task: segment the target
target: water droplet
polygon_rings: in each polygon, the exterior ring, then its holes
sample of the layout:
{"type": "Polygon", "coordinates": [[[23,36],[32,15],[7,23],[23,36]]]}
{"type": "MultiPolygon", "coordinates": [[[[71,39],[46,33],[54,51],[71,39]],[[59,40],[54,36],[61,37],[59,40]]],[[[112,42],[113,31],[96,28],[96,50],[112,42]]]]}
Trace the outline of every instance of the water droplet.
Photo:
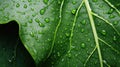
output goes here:
{"type": "Polygon", "coordinates": [[[86,20],[84,20],[81,22],[84,26],[86,24],[86,20]]]}
{"type": "Polygon", "coordinates": [[[112,9],[111,8],[108,12],[108,14],[112,14],[114,10],[112,9]]]}
{"type": "Polygon", "coordinates": [[[72,4],[75,5],[76,3],[77,2],[73,1],[72,4]]]}
{"type": "Polygon", "coordinates": [[[40,21],[37,17],[35,20],[38,24],[40,21]]]}
{"type": "Polygon", "coordinates": [[[43,0],[44,3],[47,4],[49,0],[43,0]]]}
{"type": "Polygon", "coordinates": [[[29,34],[33,37],[34,37],[34,33],[32,32],[29,34]]]}
{"type": "Polygon", "coordinates": [[[90,38],[88,38],[87,41],[90,41],[90,38]]]}
{"type": "Polygon", "coordinates": [[[116,25],[118,24],[118,21],[114,21],[113,24],[116,25]]]}
{"type": "Polygon", "coordinates": [[[69,33],[65,33],[66,37],[69,37],[71,35],[69,33]]]}
{"type": "Polygon", "coordinates": [[[31,0],[28,0],[28,2],[31,2],[31,0]]]}
{"type": "Polygon", "coordinates": [[[116,36],[114,36],[113,39],[115,42],[117,40],[116,36]]]}
{"type": "Polygon", "coordinates": [[[45,9],[46,8],[42,9],[39,11],[42,16],[45,12],[45,9]]]}
{"type": "Polygon", "coordinates": [[[25,3],[23,7],[26,8],[27,8],[27,5],[25,3]]]}
{"type": "Polygon", "coordinates": [[[68,53],[68,57],[71,58],[72,54],[71,56],[71,53],[68,53]]]}
{"type": "Polygon", "coordinates": [[[60,52],[57,52],[57,55],[60,56],[60,52]]]}
{"type": "Polygon", "coordinates": [[[21,6],[20,5],[18,2],[16,5],[17,8],[21,6]]]}
{"type": "Polygon", "coordinates": [[[115,15],[111,14],[109,17],[110,19],[115,18],[115,15]]]}
{"type": "Polygon", "coordinates": [[[45,21],[47,23],[51,22],[50,21],[50,18],[45,18],[44,22],[45,21]]]}
{"type": "Polygon", "coordinates": [[[85,48],[85,43],[82,43],[81,46],[81,48],[85,48]]]}
{"type": "Polygon", "coordinates": [[[106,35],[106,31],[104,30],[101,31],[102,35],[106,35]]]}
{"type": "Polygon", "coordinates": [[[36,13],[32,14],[33,17],[37,16],[36,15],[36,13]]]}
{"type": "Polygon", "coordinates": [[[72,15],[73,13],[75,16],[76,10],[74,8],[72,11],[72,15]]]}
{"type": "Polygon", "coordinates": [[[61,4],[61,2],[62,1],[58,0],[58,4],[61,4]]]}
{"type": "Polygon", "coordinates": [[[11,64],[12,60],[11,59],[8,60],[11,64]]]}
{"type": "Polygon", "coordinates": [[[99,0],[92,0],[93,2],[97,2],[99,0]]]}
{"type": "Polygon", "coordinates": [[[81,32],[83,33],[85,31],[82,27],[81,32]]]}
{"type": "Polygon", "coordinates": [[[40,22],[39,25],[40,27],[44,27],[45,25],[44,24],[40,22]]]}
{"type": "Polygon", "coordinates": [[[29,23],[32,23],[34,21],[31,19],[30,18],[29,23]]]}

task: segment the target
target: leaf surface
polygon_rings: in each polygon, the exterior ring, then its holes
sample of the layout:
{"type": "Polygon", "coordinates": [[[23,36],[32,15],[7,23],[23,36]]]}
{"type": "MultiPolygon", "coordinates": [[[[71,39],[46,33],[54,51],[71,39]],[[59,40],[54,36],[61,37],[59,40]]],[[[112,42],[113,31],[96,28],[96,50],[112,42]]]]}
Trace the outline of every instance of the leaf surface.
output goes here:
{"type": "Polygon", "coordinates": [[[9,21],[14,20],[18,22],[19,26],[19,34],[22,41],[24,45],[27,49],[35,61],[37,66],[56,67],[81,67],[86,66],[97,67],[104,67],[102,66],[109,67],[119,67],[120,59],[120,13],[119,9],[115,7],[112,3],[107,0],[27,0],[29,1],[23,0],[14,0],[10,1],[6,0],[1,0],[0,3],[0,13],[1,17],[0,18],[0,22],[1,24],[6,23],[9,21]]]}

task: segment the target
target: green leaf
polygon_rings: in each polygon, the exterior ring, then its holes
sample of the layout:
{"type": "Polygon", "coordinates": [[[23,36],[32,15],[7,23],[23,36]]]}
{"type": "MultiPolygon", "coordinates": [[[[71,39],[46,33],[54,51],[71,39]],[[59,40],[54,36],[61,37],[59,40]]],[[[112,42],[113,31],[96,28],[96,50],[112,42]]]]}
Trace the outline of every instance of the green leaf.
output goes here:
{"type": "Polygon", "coordinates": [[[0,33],[1,31],[0,36],[0,67],[31,67],[29,66],[35,67],[34,62],[32,58],[26,50],[20,40],[18,34],[18,25],[14,22],[12,21],[11,23],[0,25],[0,33]]]}
{"type": "Polygon", "coordinates": [[[7,23],[10,21],[15,20],[19,25],[19,35],[22,42],[26,48],[33,58],[35,62],[38,67],[42,66],[43,67],[84,67],[82,66],[89,67],[104,67],[102,66],[109,67],[119,67],[120,59],[120,13],[119,9],[110,2],[107,0],[10,0],[12,1],[6,0],[1,0],[0,3],[0,23],[2,24],[7,23]]]}

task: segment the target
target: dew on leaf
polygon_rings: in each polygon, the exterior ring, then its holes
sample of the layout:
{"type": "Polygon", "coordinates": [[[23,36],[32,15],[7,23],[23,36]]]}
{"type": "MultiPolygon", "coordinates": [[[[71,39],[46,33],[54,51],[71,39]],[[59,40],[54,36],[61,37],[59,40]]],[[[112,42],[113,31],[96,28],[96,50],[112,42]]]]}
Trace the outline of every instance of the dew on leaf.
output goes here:
{"type": "Polygon", "coordinates": [[[17,8],[21,6],[20,5],[18,2],[16,5],[17,8]]]}
{"type": "Polygon", "coordinates": [[[41,21],[37,18],[35,18],[35,21],[38,23],[41,21]]]}
{"type": "Polygon", "coordinates": [[[110,19],[115,18],[115,15],[111,14],[109,17],[110,19]]]}
{"type": "Polygon", "coordinates": [[[27,5],[25,3],[23,7],[26,8],[27,8],[27,5]]]}
{"type": "Polygon", "coordinates": [[[117,40],[116,36],[114,36],[113,39],[115,42],[117,40]]]}
{"type": "Polygon", "coordinates": [[[82,27],[81,32],[83,33],[85,31],[82,27]]]}
{"type": "Polygon", "coordinates": [[[30,18],[29,23],[32,23],[34,21],[31,19],[30,18]]]}
{"type": "Polygon", "coordinates": [[[116,25],[118,24],[118,21],[114,21],[113,24],[116,25]]]}
{"type": "Polygon", "coordinates": [[[44,24],[40,22],[39,25],[41,27],[45,27],[45,25],[44,24]]]}
{"type": "Polygon", "coordinates": [[[46,8],[42,9],[39,11],[42,16],[45,12],[45,9],[46,8]]]}
{"type": "Polygon", "coordinates": [[[99,0],[92,0],[93,2],[97,2],[99,0]]]}
{"type": "Polygon", "coordinates": [[[102,35],[106,35],[106,31],[104,30],[101,31],[102,35]]]}
{"type": "Polygon", "coordinates": [[[50,21],[50,18],[46,18],[43,20],[47,23],[51,22],[50,21]]]}
{"type": "Polygon", "coordinates": [[[60,56],[60,52],[57,52],[57,55],[60,56]]]}
{"type": "Polygon", "coordinates": [[[88,38],[87,41],[90,41],[90,38],[88,38]]]}
{"type": "Polygon", "coordinates": [[[71,35],[69,33],[65,33],[66,37],[69,37],[71,35]]]}
{"type": "Polygon", "coordinates": [[[10,59],[7,61],[11,63],[13,61],[10,59]]]}
{"type": "Polygon", "coordinates": [[[82,43],[81,46],[81,48],[85,48],[86,47],[85,43],[82,43]]]}
{"type": "Polygon", "coordinates": [[[28,0],[28,2],[31,2],[31,0],[28,0]]]}
{"type": "Polygon", "coordinates": [[[84,20],[81,22],[84,26],[86,24],[86,20],[84,20]]]}
{"type": "Polygon", "coordinates": [[[49,0],[43,0],[44,3],[47,4],[49,0]]]}
{"type": "Polygon", "coordinates": [[[71,58],[72,54],[71,56],[71,53],[68,53],[68,57],[71,58]]]}
{"type": "Polygon", "coordinates": [[[108,12],[108,14],[112,14],[114,10],[112,9],[111,8],[108,12]]]}
{"type": "Polygon", "coordinates": [[[30,34],[33,38],[35,36],[33,32],[30,33],[30,34]]]}
{"type": "Polygon", "coordinates": [[[76,11],[74,8],[72,11],[71,11],[74,16],[76,12],[76,11]]]}
{"type": "Polygon", "coordinates": [[[73,1],[72,4],[75,5],[76,3],[77,2],[73,1]]]}

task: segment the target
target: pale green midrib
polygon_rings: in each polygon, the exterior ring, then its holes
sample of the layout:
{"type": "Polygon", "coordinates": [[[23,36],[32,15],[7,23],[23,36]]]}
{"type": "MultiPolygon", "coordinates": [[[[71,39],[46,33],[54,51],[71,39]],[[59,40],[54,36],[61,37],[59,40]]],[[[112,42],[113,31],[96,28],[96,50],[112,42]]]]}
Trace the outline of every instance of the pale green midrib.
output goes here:
{"type": "Polygon", "coordinates": [[[96,45],[98,52],[100,64],[101,67],[103,67],[102,57],[100,48],[99,43],[98,37],[96,29],[93,18],[91,11],[92,12],[90,7],[89,2],[88,0],[84,0],[85,2],[85,6],[86,6],[89,17],[92,28],[93,33],[96,44],[96,45]]]}
{"type": "Polygon", "coordinates": [[[119,36],[120,36],[120,34],[118,30],[114,27],[114,25],[107,20],[97,14],[93,12],[92,11],[92,15],[93,15],[100,19],[104,21],[114,29],[119,36]]]}
{"type": "Polygon", "coordinates": [[[54,34],[54,38],[53,39],[51,48],[49,53],[47,57],[47,58],[51,55],[54,45],[56,39],[56,35],[59,27],[60,27],[61,22],[62,18],[61,20],[63,6],[64,2],[64,0],[63,0],[60,7],[60,11],[59,14],[60,12],[59,17],[60,19],[56,28],[54,34]]]}
{"type": "Polygon", "coordinates": [[[70,44],[69,48],[68,53],[71,51],[72,43],[72,39],[75,26],[78,14],[82,6],[84,1],[82,1],[79,6],[76,12],[73,23],[71,30],[69,41],[70,40],[69,46],[70,44]]]}
{"type": "Polygon", "coordinates": [[[113,5],[107,0],[104,0],[109,6],[116,10],[116,11],[119,15],[120,17],[120,11],[113,5]]]}

